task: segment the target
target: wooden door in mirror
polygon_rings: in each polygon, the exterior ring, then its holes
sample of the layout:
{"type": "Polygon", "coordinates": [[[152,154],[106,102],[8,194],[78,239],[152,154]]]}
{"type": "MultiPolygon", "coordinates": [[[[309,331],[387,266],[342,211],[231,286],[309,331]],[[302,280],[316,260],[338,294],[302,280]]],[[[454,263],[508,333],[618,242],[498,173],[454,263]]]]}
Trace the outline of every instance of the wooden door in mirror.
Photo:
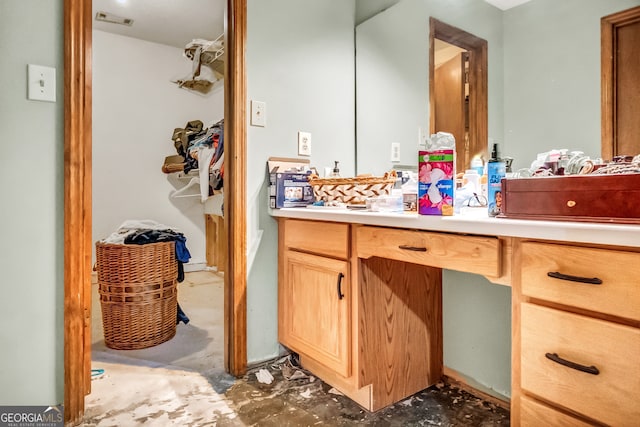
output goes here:
{"type": "Polygon", "coordinates": [[[602,119],[602,158],[606,160],[621,155],[635,155],[640,154],[640,121],[637,114],[640,103],[640,38],[640,6],[606,16],[601,19],[601,51],[602,119]]]}
{"type": "Polygon", "coordinates": [[[461,65],[467,77],[468,85],[468,95],[465,89],[460,89],[463,94],[439,94],[445,97],[449,96],[458,101],[457,106],[460,117],[464,119],[461,135],[467,134],[468,137],[456,137],[457,172],[461,172],[470,167],[470,161],[475,155],[480,156],[487,160],[488,134],[488,46],[487,41],[463,30],[452,26],[431,17],[430,22],[429,82],[430,132],[445,131],[455,133],[454,129],[437,128],[437,111],[435,80],[435,40],[437,39],[460,48],[465,51],[465,61],[468,65],[461,65]]]}

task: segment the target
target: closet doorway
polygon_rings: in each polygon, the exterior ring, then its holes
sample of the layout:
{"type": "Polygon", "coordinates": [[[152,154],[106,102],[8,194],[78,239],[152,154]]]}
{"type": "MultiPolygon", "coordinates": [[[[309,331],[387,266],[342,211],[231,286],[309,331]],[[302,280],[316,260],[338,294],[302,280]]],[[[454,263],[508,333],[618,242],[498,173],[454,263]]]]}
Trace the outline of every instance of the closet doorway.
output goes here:
{"type": "MultiPolygon", "coordinates": [[[[65,245],[64,262],[65,310],[65,376],[65,420],[70,424],[77,424],[82,420],[85,395],[90,392],[91,346],[91,255],[93,247],[92,224],[92,138],[92,12],[90,3],[79,0],[64,0],[65,100],[65,156],[64,233],[65,245]]],[[[226,155],[225,204],[225,216],[228,233],[228,251],[224,288],[224,344],[225,370],[235,375],[242,375],[246,368],[246,272],[244,156],[246,138],[244,105],[246,86],[244,82],[244,47],[246,31],[246,1],[228,0],[225,27],[226,53],[224,95],[226,155]]]]}

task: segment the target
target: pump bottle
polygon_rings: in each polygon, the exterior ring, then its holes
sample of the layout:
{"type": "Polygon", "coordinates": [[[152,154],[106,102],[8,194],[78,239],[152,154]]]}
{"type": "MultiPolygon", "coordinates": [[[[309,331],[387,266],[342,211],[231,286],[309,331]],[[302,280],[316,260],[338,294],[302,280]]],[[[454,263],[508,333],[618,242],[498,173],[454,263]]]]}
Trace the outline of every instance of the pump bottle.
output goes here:
{"type": "Polygon", "coordinates": [[[329,177],[333,178],[337,178],[341,177],[340,172],[338,165],[339,162],[338,161],[334,161],[334,167],[329,177]]]}

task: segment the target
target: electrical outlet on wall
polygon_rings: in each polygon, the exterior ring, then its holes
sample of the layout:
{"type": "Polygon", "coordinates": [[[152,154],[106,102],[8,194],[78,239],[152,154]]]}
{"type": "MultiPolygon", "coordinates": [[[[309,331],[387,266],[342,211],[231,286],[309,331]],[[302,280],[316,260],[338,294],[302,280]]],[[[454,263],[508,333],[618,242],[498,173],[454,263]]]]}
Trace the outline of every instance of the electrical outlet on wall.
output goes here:
{"type": "Polygon", "coordinates": [[[400,162],[400,143],[398,142],[392,142],[391,145],[391,161],[394,162],[400,162]]]}
{"type": "Polygon", "coordinates": [[[311,133],[299,131],[298,134],[298,155],[305,156],[311,156],[311,133]]]}
{"type": "Polygon", "coordinates": [[[426,134],[423,128],[422,127],[418,127],[418,147],[421,148],[426,148],[426,144],[428,136],[426,134]]]}

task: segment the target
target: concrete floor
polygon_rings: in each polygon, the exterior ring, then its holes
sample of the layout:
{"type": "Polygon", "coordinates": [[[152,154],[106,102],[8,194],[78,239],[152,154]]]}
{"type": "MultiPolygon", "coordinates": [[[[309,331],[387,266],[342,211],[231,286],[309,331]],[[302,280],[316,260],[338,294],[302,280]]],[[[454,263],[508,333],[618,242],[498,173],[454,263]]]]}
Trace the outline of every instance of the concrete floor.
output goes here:
{"type": "Polygon", "coordinates": [[[509,425],[509,412],[444,383],[440,383],[397,404],[375,413],[369,413],[328,385],[297,366],[288,357],[256,367],[239,380],[226,374],[223,369],[222,320],[222,276],[209,272],[188,273],[184,282],[179,284],[178,301],[191,321],[188,325],[179,324],[174,339],[149,349],[122,351],[109,349],[104,345],[96,284],[94,288],[93,368],[104,368],[105,374],[92,380],[92,392],[86,400],[85,426],[221,426],[345,426],[360,425],[383,426],[486,426],[509,425]],[[260,382],[256,375],[262,370],[268,371],[275,378],[271,384],[260,382]],[[297,370],[298,379],[286,379],[297,370]]]}

